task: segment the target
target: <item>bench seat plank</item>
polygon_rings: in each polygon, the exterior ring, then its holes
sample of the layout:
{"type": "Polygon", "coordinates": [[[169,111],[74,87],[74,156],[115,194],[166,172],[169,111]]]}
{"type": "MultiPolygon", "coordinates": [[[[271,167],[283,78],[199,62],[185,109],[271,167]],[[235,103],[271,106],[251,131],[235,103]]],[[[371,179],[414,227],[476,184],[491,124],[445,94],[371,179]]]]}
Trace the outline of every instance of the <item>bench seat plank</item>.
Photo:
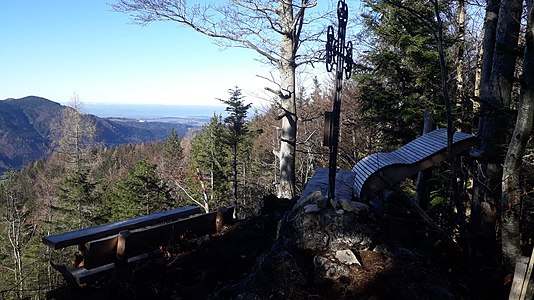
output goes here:
{"type": "MultiPolygon", "coordinates": [[[[328,191],[329,168],[318,168],[312,177],[309,179],[303,192],[301,198],[302,199],[308,196],[312,193],[316,191],[320,191],[322,195],[327,195],[328,191]]],[[[352,200],[352,186],[354,182],[355,178],[355,173],[349,170],[337,170],[336,175],[336,182],[335,199],[343,199],[352,200]]]]}
{"type": "MultiPolygon", "coordinates": [[[[114,263],[110,263],[98,267],[93,269],[88,269],[84,267],[75,268],[70,270],[70,272],[75,279],[78,285],[89,284],[94,282],[104,277],[104,276],[108,277],[113,275],[114,267],[114,263]]],[[[128,259],[128,264],[144,261],[150,257],[147,253],[140,255],[128,259]]]]}
{"type": "Polygon", "coordinates": [[[70,271],[76,280],[79,285],[81,285],[94,282],[95,281],[103,276],[111,276],[114,266],[113,264],[106,264],[108,265],[101,266],[97,268],[89,270],[83,267],[77,268],[70,271]]]}

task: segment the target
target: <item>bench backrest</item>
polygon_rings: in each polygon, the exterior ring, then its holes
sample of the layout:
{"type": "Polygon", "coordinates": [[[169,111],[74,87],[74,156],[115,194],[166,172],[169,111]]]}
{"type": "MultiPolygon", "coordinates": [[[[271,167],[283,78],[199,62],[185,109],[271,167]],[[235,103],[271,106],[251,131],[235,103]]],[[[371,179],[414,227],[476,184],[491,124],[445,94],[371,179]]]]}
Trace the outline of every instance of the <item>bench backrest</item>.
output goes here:
{"type": "Polygon", "coordinates": [[[53,249],[59,249],[70,246],[81,244],[118,234],[121,231],[128,230],[132,230],[148,226],[152,226],[158,224],[173,221],[193,215],[201,212],[200,208],[196,206],[186,206],[167,211],[155,213],[117,222],[109,223],[64,233],[43,237],[41,242],[53,249]]]}
{"type": "MultiPolygon", "coordinates": [[[[195,236],[199,236],[216,232],[216,220],[218,212],[212,212],[203,214],[180,220],[147,228],[141,230],[128,232],[125,236],[124,231],[122,234],[126,242],[122,259],[127,259],[156,249],[161,246],[166,246],[170,241],[179,239],[185,235],[188,237],[195,236]]],[[[84,268],[91,269],[117,261],[117,250],[119,239],[119,234],[108,238],[86,243],[84,254],[84,268]]],[[[222,213],[223,220],[232,220],[234,207],[230,207],[222,213]]]]}
{"type": "MultiPolygon", "coordinates": [[[[376,153],[366,157],[359,161],[352,169],[356,174],[354,185],[354,193],[359,198],[372,195],[388,186],[392,186],[404,179],[415,174],[420,171],[439,163],[446,158],[447,142],[447,128],[441,128],[427,133],[398,149],[392,152],[386,153],[376,153]]],[[[478,139],[473,135],[460,132],[455,132],[453,136],[453,144],[452,151],[454,155],[464,151],[474,146],[478,143],[478,139]]]]}

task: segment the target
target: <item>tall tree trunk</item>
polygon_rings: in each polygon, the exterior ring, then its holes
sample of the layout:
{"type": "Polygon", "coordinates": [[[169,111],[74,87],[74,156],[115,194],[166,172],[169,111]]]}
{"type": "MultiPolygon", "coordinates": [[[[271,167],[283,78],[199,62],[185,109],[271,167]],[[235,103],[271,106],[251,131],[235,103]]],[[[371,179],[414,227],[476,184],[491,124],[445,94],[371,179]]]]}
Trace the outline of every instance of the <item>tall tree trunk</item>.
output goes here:
{"type": "Polygon", "coordinates": [[[499,9],[501,0],[488,0],[486,6],[486,11],[484,23],[484,28],[482,50],[481,48],[482,56],[480,85],[480,98],[485,92],[487,95],[489,88],[489,82],[491,74],[495,49],[495,43],[498,19],[499,19],[499,9]]]}
{"type": "Polygon", "coordinates": [[[233,192],[234,212],[234,218],[237,218],[239,209],[238,206],[238,197],[237,193],[238,191],[237,170],[237,154],[238,148],[237,141],[238,140],[234,141],[232,149],[233,153],[233,192]]]}
{"type": "MultiPolygon", "coordinates": [[[[296,68],[295,59],[296,49],[297,43],[295,35],[284,35],[282,38],[280,51],[281,57],[279,68],[281,82],[280,93],[280,103],[283,111],[281,139],[279,155],[280,167],[280,180],[278,190],[278,197],[283,198],[292,199],[295,195],[295,166],[297,125],[295,83],[295,72],[296,68]]],[[[293,8],[291,1],[281,0],[280,19],[282,26],[284,32],[293,32],[294,23],[293,8]]]]}
{"type": "Polygon", "coordinates": [[[482,72],[481,70],[482,68],[484,53],[483,42],[481,42],[477,47],[477,52],[476,65],[474,83],[474,88],[473,95],[474,100],[472,104],[473,110],[473,112],[475,115],[479,113],[479,110],[480,104],[478,99],[480,99],[480,91],[482,72]]]}
{"type": "MultiPolygon", "coordinates": [[[[483,93],[488,93],[489,82],[492,68],[495,45],[496,31],[498,19],[500,3],[500,0],[487,0],[482,44],[479,50],[479,58],[477,61],[477,68],[475,80],[475,97],[479,99],[479,101],[483,93]],[[484,92],[481,91],[485,88],[484,92]]],[[[480,108],[480,102],[474,104],[474,106],[480,108]]]]}
{"type": "MultiPolygon", "coordinates": [[[[491,30],[495,23],[493,12],[487,12],[485,25],[491,28],[485,28],[484,55],[482,69],[481,92],[481,115],[479,119],[478,135],[481,140],[479,147],[472,152],[473,156],[479,159],[481,165],[477,169],[477,177],[472,206],[473,211],[472,222],[480,222],[475,227],[483,227],[487,225],[494,228],[497,221],[497,212],[499,211],[500,183],[502,177],[501,168],[502,147],[505,141],[504,129],[498,111],[508,106],[511,98],[511,83],[513,79],[519,28],[518,22],[521,11],[521,0],[505,0],[501,2],[496,31],[491,30]],[[492,40],[496,41],[493,47],[489,44],[492,40]],[[495,32],[495,39],[490,35],[495,32]],[[493,59],[488,57],[493,53],[493,59]]],[[[492,3],[488,0],[488,10],[492,9],[492,3]]]]}
{"type": "Polygon", "coordinates": [[[518,256],[521,255],[520,244],[520,235],[521,195],[520,183],[521,181],[520,170],[526,146],[531,134],[534,114],[534,14],[531,5],[529,5],[525,46],[524,53],[524,57],[520,96],[518,108],[518,113],[513,134],[509,146],[503,167],[502,188],[502,196],[501,200],[502,208],[502,237],[504,262],[513,263],[518,256]]]}
{"type": "MultiPolygon", "coordinates": [[[[295,156],[297,124],[296,123],[296,108],[293,91],[287,90],[287,96],[282,99],[282,107],[285,112],[285,115],[282,120],[282,131],[279,155],[280,165],[280,179],[278,197],[290,199],[295,196],[295,156]]],[[[290,89],[295,85],[289,82],[294,81],[295,76],[293,68],[285,66],[281,68],[286,88],[290,89]]]]}
{"type": "MultiPolygon", "coordinates": [[[[479,237],[484,240],[494,241],[494,222],[490,222],[491,218],[491,213],[495,213],[495,208],[485,202],[484,197],[485,193],[485,189],[488,185],[484,179],[484,175],[488,166],[475,163],[474,172],[475,179],[474,184],[474,194],[472,198],[470,223],[473,248],[481,248],[482,251],[494,252],[478,243],[479,237]],[[487,221],[483,216],[485,215],[490,217],[487,221]],[[484,228],[489,232],[483,233],[484,228]]],[[[500,4],[500,0],[487,0],[486,11],[484,23],[484,37],[481,50],[482,54],[480,76],[479,99],[483,98],[488,98],[491,72],[492,68],[494,55],[496,34],[500,4]]],[[[479,148],[472,150],[471,155],[475,157],[482,157],[484,144],[483,140],[479,148]]],[[[478,135],[480,136],[487,118],[480,116],[479,122],[478,135]]]]}
{"type": "Polygon", "coordinates": [[[7,201],[4,206],[7,228],[8,228],[7,237],[11,246],[12,253],[15,290],[16,291],[17,299],[22,299],[24,278],[23,279],[22,264],[22,228],[25,218],[22,216],[18,195],[11,191],[4,192],[7,201]]]}
{"type": "Polygon", "coordinates": [[[448,73],[443,46],[443,24],[440,16],[439,7],[439,0],[434,2],[434,9],[437,21],[437,45],[440,65],[441,81],[442,95],[446,109],[447,127],[447,161],[449,165],[450,175],[450,185],[453,201],[457,211],[461,243],[465,242],[466,236],[466,222],[465,205],[461,199],[458,187],[457,176],[456,157],[452,151],[454,133],[456,129],[453,122],[452,104],[449,97],[448,80],[448,73]]]}
{"type": "MultiPolygon", "coordinates": [[[[471,230],[471,247],[478,256],[473,258],[474,268],[480,268],[480,263],[489,268],[498,268],[501,263],[501,248],[498,243],[500,236],[499,228],[500,206],[503,148],[505,141],[506,120],[502,118],[500,110],[507,107],[510,103],[516,56],[521,8],[521,0],[503,0],[500,5],[494,39],[491,35],[495,22],[492,7],[495,3],[489,0],[486,17],[485,27],[484,54],[480,94],[481,108],[477,134],[480,139],[479,147],[471,152],[472,156],[478,159],[474,170],[475,174],[474,194],[472,199],[471,230]],[[486,57],[493,54],[493,58],[486,57]],[[494,40],[494,46],[490,44],[494,40]]],[[[483,293],[490,293],[486,289],[483,293]]]]}
{"type": "Polygon", "coordinates": [[[463,70],[465,50],[465,30],[466,4],[465,0],[459,0],[458,2],[457,21],[458,25],[457,32],[458,39],[457,44],[456,67],[456,109],[459,114],[457,118],[458,123],[461,124],[465,120],[464,116],[469,104],[465,96],[464,85],[464,74],[463,70]]]}
{"type": "Polygon", "coordinates": [[[507,108],[510,106],[512,98],[512,90],[514,79],[514,72],[516,68],[516,61],[518,54],[518,45],[522,7],[522,0],[502,0],[500,9],[496,35],[494,57],[490,80],[491,96],[490,104],[494,106],[507,108]]]}

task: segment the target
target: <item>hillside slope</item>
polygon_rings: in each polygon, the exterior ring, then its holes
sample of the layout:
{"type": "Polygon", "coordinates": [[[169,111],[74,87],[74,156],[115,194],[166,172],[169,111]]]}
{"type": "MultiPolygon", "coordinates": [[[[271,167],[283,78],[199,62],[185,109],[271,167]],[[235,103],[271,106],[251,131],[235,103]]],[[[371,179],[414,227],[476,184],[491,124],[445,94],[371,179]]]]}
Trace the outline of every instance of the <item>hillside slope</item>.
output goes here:
{"type": "MultiPolygon", "coordinates": [[[[41,97],[30,96],[19,99],[8,99],[0,101],[0,172],[4,172],[9,169],[19,169],[35,160],[45,157],[51,151],[51,133],[53,129],[60,121],[62,111],[65,107],[60,104],[41,97]]],[[[182,138],[192,126],[183,124],[158,122],[140,122],[128,119],[112,120],[90,115],[97,128],[97,142],[107,146],[115,146],[120,144],[149,142],[163,140],[169,135],[170,131],[173,127],[182,138]]]]}

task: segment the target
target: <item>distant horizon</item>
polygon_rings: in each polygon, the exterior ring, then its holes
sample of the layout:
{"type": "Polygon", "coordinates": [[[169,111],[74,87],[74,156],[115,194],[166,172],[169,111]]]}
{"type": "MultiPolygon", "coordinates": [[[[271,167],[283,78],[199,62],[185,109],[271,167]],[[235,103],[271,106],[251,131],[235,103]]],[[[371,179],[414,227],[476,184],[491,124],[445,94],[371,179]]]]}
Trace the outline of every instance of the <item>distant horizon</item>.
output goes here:
{"type": "MultiPolygon", "coordinates": [[[[146,103],[132,103],[110,102],[83,102],[85,106],[86,105],[94,105],[107,106],[105,105],[114,106],[188,106],[209,107],[217,107],[221,106],[224,107],[224,105],[216,105],[205,103],[194,104],[176,103],[156,103],[152,104],[146,103]]],[[[63,105],[68,105],[68,102],[57,102],[63,105]]]]}
{"type": "Polygon", "coordinates": [[[128,104],[106,103],[84,103],[83,106],[84,113],[87,113],[106,118],[114,117],[118,117],[140,119],[178,118],[195,117],[210,117],[216,114],[225,114],[225,106],[221,105],[219,106],[199,104],[200,105],[174,104],[128,104]]]}
{"type": "MultiPolygon", "coordinates": [[[[210,118],[215,114],[225,117],[228,115],[224,104],[216,105],[211,105],[203,103],[195,104],[186,104],[182,103],[168,104],[163,104],[157,103],[153,104],[131,103],[108,103],[88,102],[82,101],[82,113],[92,114],[98,117],[107,118],[128,118],[142,120],[149,120],[156,121],[160,119],[185,118],[210,118]]],[[[64,106],[69,106],[69,102],[62,102],[35,95],[28,95],[20,98],[10,97],[0,100],[0,101],[11,100],[17,100],[32,97],[41,98],[58,104],[64,106]]],[[[265,106],[247,102],[253,104],[247,113],[249,118],[263,110],[265,106]]]]}
{"type": "Polygon", "coordinates": [[[0,1],[0,35],[2,39],[0,50],[0,64],[3,70],[0,74],[0,98],[34,93],[49,98],[67,101],[74,92],[84,101],[103,103],[111,101],[127,104],[164,104],[187,100],[199,104],[216,104],[218,98],[226,98],[228,89],[239,86],[252,102],[261,103],[261,97],[269,98],[263,89],[266,85],[274,87],[267,79],[274,68],[257,61],[258,55],[254,51],[237,47],[228,49],[217,46],[214,40],[191,29],[172,22],[155,22],[147,26],[133,25],[130,17],[126,14],[115,12],[108,3],[117,2],[100,0],[84,1],[47,1],[30,0],[26,1],[0,1]]]}
{"type": "MultiPolygon", "coordinates": [[[[37,94],[49,99],[69,100],[75,92],[86,103],[150,104],[155,103],[164,105],[186,101],[199,105],[215,105],[218,98],[225,99],[228,95],[228,89],[239,87],[248,101],[260,106],[266,105],[275,95],[264,88],[279,89],[273,80],[277,78],[277,67],[264,61],[263,57],[254,50],[244,48],[237,42],[228,47],[217,44],[217,40],[201,34],[189,27],[173,22],[154,22],[146,26],[133,25],[130,15],[113,11],[110,5],[118,0],[64,1],[50,1],[26,0],[22,1],[0,1],[0,35],[2,39],[0,50],[0,98],[37,94]]],[[[328,72],[322,67],[316,69],[312,66],[302,65],[298,74],[299,85],[313,87],[313,77],[328,78],[328,72]]],[[[317,11],[335,11],[335,4],[319,1],[317,11]]],[[[214,0],[205,3],[220,4],[214,0]]]]}

